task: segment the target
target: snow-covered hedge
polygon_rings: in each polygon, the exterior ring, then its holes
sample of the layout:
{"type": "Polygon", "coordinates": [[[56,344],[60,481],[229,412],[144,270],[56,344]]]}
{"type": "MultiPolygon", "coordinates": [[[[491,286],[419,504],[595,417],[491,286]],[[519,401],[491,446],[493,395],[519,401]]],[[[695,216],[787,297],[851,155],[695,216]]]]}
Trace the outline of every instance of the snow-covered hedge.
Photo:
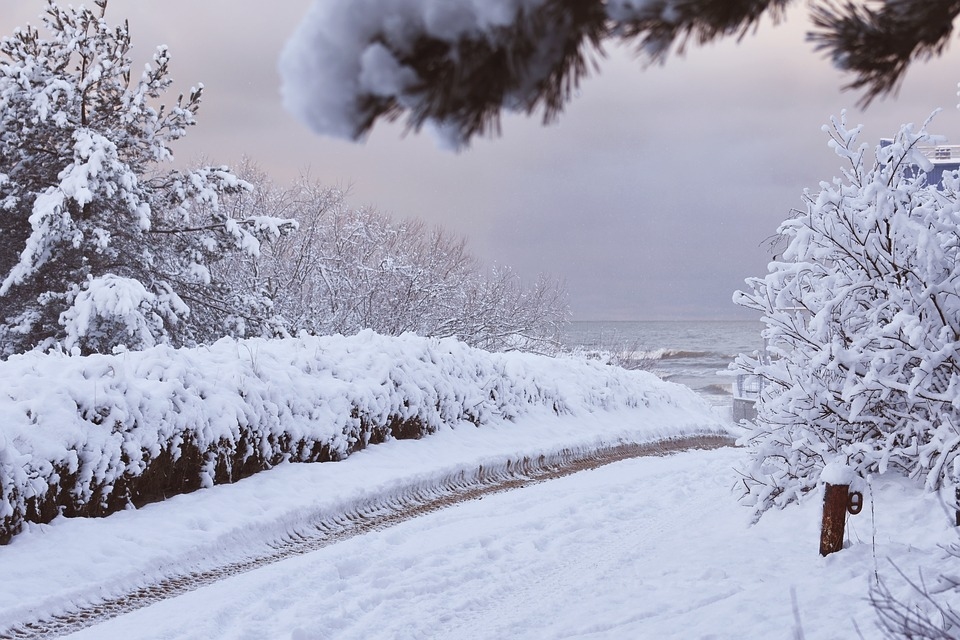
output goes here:
{"type": "Polygon", "coordinates": [[[386,337],[367,331],[352,337],[333,336],[278,340],[222,340],[202,349],[176,349],[166,346],[116,355],[71,356],[31,352],[0,363],[0,541],[8,541],[26,521],[47,522],[60,513],[70,516],[97,516],[215,484],[232,482],[284,461],[324,461],[340,459],[366,446],[392,438],[418,438],[445,426],[482,425],[493,420],[510,420],[535,410],[563,414],[634,407],[696,405],[699,399],[686,388],[661,382],[649,373],[617,369],[577,359],[560,359],[517,353],[487,353],[451,339],[439,340],[412,336],[386,337]]]}

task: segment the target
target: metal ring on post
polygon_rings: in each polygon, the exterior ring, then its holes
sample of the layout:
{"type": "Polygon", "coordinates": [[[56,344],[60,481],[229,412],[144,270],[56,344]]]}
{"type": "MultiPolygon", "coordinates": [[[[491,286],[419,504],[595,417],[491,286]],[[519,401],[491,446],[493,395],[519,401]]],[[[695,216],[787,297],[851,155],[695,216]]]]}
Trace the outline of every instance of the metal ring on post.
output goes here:
{"type": "Polygon", "coordinates": [[[852,515],[857,515],[862,511],[863,505],[863,496],[861,492],[849,492],[847,510],[852,515]]]}

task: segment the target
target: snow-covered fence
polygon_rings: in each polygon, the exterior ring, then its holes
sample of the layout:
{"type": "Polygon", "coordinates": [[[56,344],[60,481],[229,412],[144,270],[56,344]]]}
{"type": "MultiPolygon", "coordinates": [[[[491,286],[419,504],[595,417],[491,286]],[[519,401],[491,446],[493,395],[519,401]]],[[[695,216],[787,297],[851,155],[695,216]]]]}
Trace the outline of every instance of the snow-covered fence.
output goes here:
{"type": "Polygon", "coordinates": [[[512,419],[535,410],[559,414],[633,407],[700,405],[692,391],[660,381],[647,372],[627,371],[578,359],[559,359],[516,353],[489,354],[453,340],[426,339],[410,335],[389,338],[367,331],[352,337],[316,337],[281,340],[223,340],[201,349],[177,349],[161,346],[139,352],[78,357],[30,352],[0,363],[0,542],[6,542],[28,522],[47,522],[57,516],[100,516],[202,487],[232,482],[285,461],[324,461],[340,459],[366,446],[392,438],[418,438],[446,426],[480,426],[493,420],[512,419]]]}

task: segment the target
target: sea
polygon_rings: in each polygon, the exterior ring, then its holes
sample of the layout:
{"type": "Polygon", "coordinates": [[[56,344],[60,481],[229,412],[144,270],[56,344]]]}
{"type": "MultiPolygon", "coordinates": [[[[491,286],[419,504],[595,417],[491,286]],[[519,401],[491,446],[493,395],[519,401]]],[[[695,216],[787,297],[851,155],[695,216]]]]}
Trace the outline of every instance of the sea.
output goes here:
{"type": "Polygon", "coordinates": [[[727,369],[739,353],[751,353],[764,349],[761,334],[763,326],[759,321],[578,321],[569,323],[563,338],[567,348],[587,353],[608,352],[623,366],[648,370],[665,380],[686,385],[702,396],[712,405],[723,408],[732,408],[733,398],[732,389],[735,377],[727,369]]]}

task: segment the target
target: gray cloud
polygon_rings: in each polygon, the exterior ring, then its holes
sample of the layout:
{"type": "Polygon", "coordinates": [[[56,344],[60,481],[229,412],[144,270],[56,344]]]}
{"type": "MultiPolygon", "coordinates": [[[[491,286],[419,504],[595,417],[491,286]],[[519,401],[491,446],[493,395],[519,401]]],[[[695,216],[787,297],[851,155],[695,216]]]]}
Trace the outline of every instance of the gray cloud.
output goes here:
{"type": "MultiPolygon", "coordinates": [[[[350,186],[354,204],[371,204],[398,217],[418,217],[466,235],[473,250],[486,260],[512,266],[531,279],[542,271],[566,280],[576,318],[584,319],[738,318],[746,315],[729,301],[746,276],[761,275],[770,257],[762,246],[791,208],[799,206],[802,190],[838,174],[839,162],[828,149],[819,127],[858,97],[839,90],[845,80],[804,43],[803,5],[796,7],[786,25],[762,27],[757,35],[692,51],[646,71],[626,51],[611,51],[598,76],[585,81],[578,96],[555,126],[542,128],[538,118],[506,117],[503,139],[479,141],[458,156],[437,148],[428,134],[403,137],[401,126],[380,125],[363,145],[316,137],[281,108],[276,62],[283,43],[309,5],[309,0],[263,3],[223,0],[111,0],[108,18],[130,20],[139,61],[146,61],[154,44],[171,46],[176,91],[184,91],[201,80],[208,89],[197,127],[175,149],[181,162],[201,157],[233,164],[247,155],[281,181],[305,170],[330,185],[350,186]]],[[[864,140],[874,143],[906,121],[922,121],[937,105],[945,108],[933,127],[960,142],[960,116],[955,109],[957,53],[912,69],[898,98],[878,102],[865,113],[851,108],[848,120],[867,124],[864,140]]],[[[37,17],[44,4],[41,0],[4,0],[0,34],[37,17]]]]}

